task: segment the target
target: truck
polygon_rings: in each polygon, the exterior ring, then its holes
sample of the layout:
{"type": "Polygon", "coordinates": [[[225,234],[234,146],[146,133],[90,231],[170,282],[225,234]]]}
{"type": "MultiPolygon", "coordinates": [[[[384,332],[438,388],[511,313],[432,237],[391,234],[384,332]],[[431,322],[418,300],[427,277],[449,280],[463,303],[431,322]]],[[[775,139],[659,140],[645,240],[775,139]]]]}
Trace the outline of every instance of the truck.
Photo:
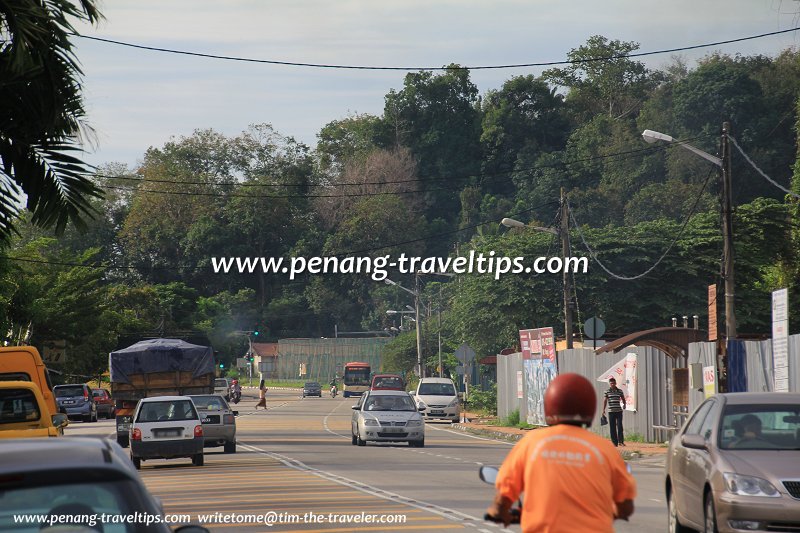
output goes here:
{"type": "Polygon", "coordinates": [[[109,353],[109,365],[111,394],[115,401],[116,415],[116,438],[121,447],[129,446],[129,431],[135,409],[140,399],[157,396],[178,396],[213,393],[215,373],[214,353],[211,347],[192,344],[179,339],[156,338],[143,340],[125,348],[109,353]]]}

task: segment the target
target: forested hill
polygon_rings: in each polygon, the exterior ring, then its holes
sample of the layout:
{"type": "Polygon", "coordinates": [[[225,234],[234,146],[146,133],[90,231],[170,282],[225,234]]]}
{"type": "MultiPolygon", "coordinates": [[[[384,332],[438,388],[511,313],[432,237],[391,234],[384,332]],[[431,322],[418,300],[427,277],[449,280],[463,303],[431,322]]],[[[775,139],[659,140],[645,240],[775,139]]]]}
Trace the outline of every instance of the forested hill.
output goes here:
{"type": "MultiPolygon", "coordinates": [[[[228,364],[248,346],[242,331],[259,330],[262,339],[333,336],[335,330],[380,330],[400,326],[399,316],[385,313],[414,303],[409,293],[366,275],[305,275],[215,274],[211,258],[369,255],[448,256],[475,250],[513,256],[559,255],[560,249],[553,235],[528,229],[507,229],[498,223],[505,216],[543,227],[558,223],[560,190],[565,189],[574,219],[571,223],[572,255],[589,256],[588,245],[608,269],[591,260],[588,274],[576,274],[573,301],[577,323],[597,314],[616,335],[669,323],[672,316],[699,315],[705,325],[708,285],[720,281],[721,242],[717,167],[675,143],[646,144],[640,135],[646,129],[662,132],[712,154],[718,153],[722,122],[730,122],[734,140],[761,170],[783,186],[800,193],[800,177],[791,182],[797,154],[797,113],[800,84],[800,53],[788,50],[776,57],[711,55],[691,66],[674,57],[661,71],[626,56],[639,45],[595,36],[569,54],[570,65],[545,71],[541,76],[513,76],[500,87],[480,93],[466,69],[453,65],[444,71],[410,73],[386,94],[383,115],[348,115],[321,127],[316,148],[307,146],[265,124],[253,124],[235,138],[208,129],[148,150],[134,169],[109,162],[94,178],[106,197],[94,202],[98,214],[84,234],[71,228],[59,239],[25,225],[6,255],[26,260],[1,259],[0,313],[11,338],[30,328],[33,342],[66,338],[71,351],[70,370],[89,373],[101,369],[118,336],[157,331],[199,331],[207,334],[228,364]],[[622,280],[645,272],[659,262],[647,275],[635,280],[622,280]]],[[[482,355],[516,344],[520,328],[550,326],[562,333],[561,275],[492,275],[423,278],[426,354],[435,354],[439,310],[445,351],[467,341],[482,355]]],[[[732,162],[739,332],[769,333],[770,290],[790,285],[792,302],[798,302],[798,207],[734,150],[732,162]]],[[[392,343],[395,367],[408,367],[414,337],[403,333],[392,343]]],[[[390,278],[410,289],[415,279],[391,273],[390,278]]]]}

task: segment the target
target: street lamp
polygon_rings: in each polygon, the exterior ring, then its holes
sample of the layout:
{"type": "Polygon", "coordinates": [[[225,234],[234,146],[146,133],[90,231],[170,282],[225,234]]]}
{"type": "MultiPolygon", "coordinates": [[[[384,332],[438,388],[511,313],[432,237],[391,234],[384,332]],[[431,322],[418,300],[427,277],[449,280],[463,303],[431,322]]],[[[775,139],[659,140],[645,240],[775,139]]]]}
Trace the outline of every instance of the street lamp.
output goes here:
{"type": "MultiPolygon", "coordinates": [[[[500,223],[506,227],[517,228],[528,228],[543,232],[549,233],[560,237],[562,245],[562,255],[565,261],[569,254],[570,247],[569,240],[569,215],[568,206],[563,188],[561,190],[561,224],[559,229],[536,226],[527,226],[521,222],[510,218],[503,218],[500,223]]],[[[568,269],[565,266],[563,274],[563,295],[564,317],[566,348],[573,349],[573,326],[572,315],[570,307],[571,300],[570,296],[571,286],[568,269]]]]}
{"type": "Polygon", "coordinates": [[[424,377],[424,368],[422,362],[421,333],[421,325],[419,313],[420,300],[419,281],[418,275],[416,278],[416,286],[414,292],[387,278],[383,281],[388,285],[392,285],[398,287],[414,296],[414,308],[416,331],[417,357],[418,376],[421,378],[424,377]]]}
{"type": "Polygon", "coordinates": [[[730,152],[728,144],[729,123],[725,122],[722,126],[721,145],[721,158],[707,153],[685,142],[677,141],[671,136],[651,130],[644,130],[642,136],[646,142],[653,143],[658,141],[669,142],[676,142],[682,147],[692,152],[719,167],[721,174],[722,188],[721,186],[723,216],[722,217],[723,249],[722,268],[725,291],[726,338],[731,339],[737,337],[736,327],[734,297],[735,292],[734,279],[734,253],[732,237],[732,226],[730,152]]]}

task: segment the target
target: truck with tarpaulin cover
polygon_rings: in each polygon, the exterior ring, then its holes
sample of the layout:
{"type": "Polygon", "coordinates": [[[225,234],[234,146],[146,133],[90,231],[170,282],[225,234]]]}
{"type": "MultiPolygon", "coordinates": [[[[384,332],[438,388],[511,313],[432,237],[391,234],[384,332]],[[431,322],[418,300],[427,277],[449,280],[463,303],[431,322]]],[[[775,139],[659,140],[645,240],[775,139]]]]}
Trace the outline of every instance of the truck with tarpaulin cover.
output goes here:
{"type": "Polygon", "coordinates": [[[211,347],[192,344],[179,339],[156,338],[144,340],[122,349],[109,353],[109,364],[111,391],[116,407],[116,427],[117,443],[126,448],[129,443],[129,430],[135,408],[140,399],[155,396],[203,394],[212,394],[214,389],[215,368],[214,353],[211,347]]]}

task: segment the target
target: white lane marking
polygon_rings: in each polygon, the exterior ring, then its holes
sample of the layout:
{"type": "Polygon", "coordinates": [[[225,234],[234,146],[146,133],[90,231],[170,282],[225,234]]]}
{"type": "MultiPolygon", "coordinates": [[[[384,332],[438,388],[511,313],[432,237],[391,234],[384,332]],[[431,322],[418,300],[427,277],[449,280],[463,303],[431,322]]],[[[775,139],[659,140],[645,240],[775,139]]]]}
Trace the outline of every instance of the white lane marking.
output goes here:
{"type": "Polygon", "coordinates": [[[338,410],[341,405],[344,405],[344,403],[338,403],[338,405],[328,413],[323,420],[323,426],[325,431],[337,436],[345,438],[351,438],[352,436],[345,435],[332,430],[328,426],[328,418],[332,415],[338,410]]]}
{"type": "Polygon", "coordinates": [[[651,498],[648,500],[658,503],[662,503],[662,500],[658,499],[651,498]]]}
{"type": "Polygon", "coordinates": [[[366,494],[374,496],[390,501],[407,505],[421,510],[430,512],[453,521],[461,521],[468,520],[482,522],[479,518],[448,508],[431,503],[410,498],[354,480],[308,466],[300,461],[278,453],[266,451],[255,446],[239,442],[240,446],[244,448],[266,456],[278,461],[291,468],[309,473],[330,481],[343,485],[366,494]]]}
{"type": "Polygon", "coordinates": [[[513,447],[515,443],[506,442],[506,441],[473,435],[466,432],[449,429],[441,428],[428,424],[426,424],[426,428],[433,429],[437,431],[441,431],[450,433],[465,437],[471,438],[479,440],[488,441],[506,445],[513,447]]]}

